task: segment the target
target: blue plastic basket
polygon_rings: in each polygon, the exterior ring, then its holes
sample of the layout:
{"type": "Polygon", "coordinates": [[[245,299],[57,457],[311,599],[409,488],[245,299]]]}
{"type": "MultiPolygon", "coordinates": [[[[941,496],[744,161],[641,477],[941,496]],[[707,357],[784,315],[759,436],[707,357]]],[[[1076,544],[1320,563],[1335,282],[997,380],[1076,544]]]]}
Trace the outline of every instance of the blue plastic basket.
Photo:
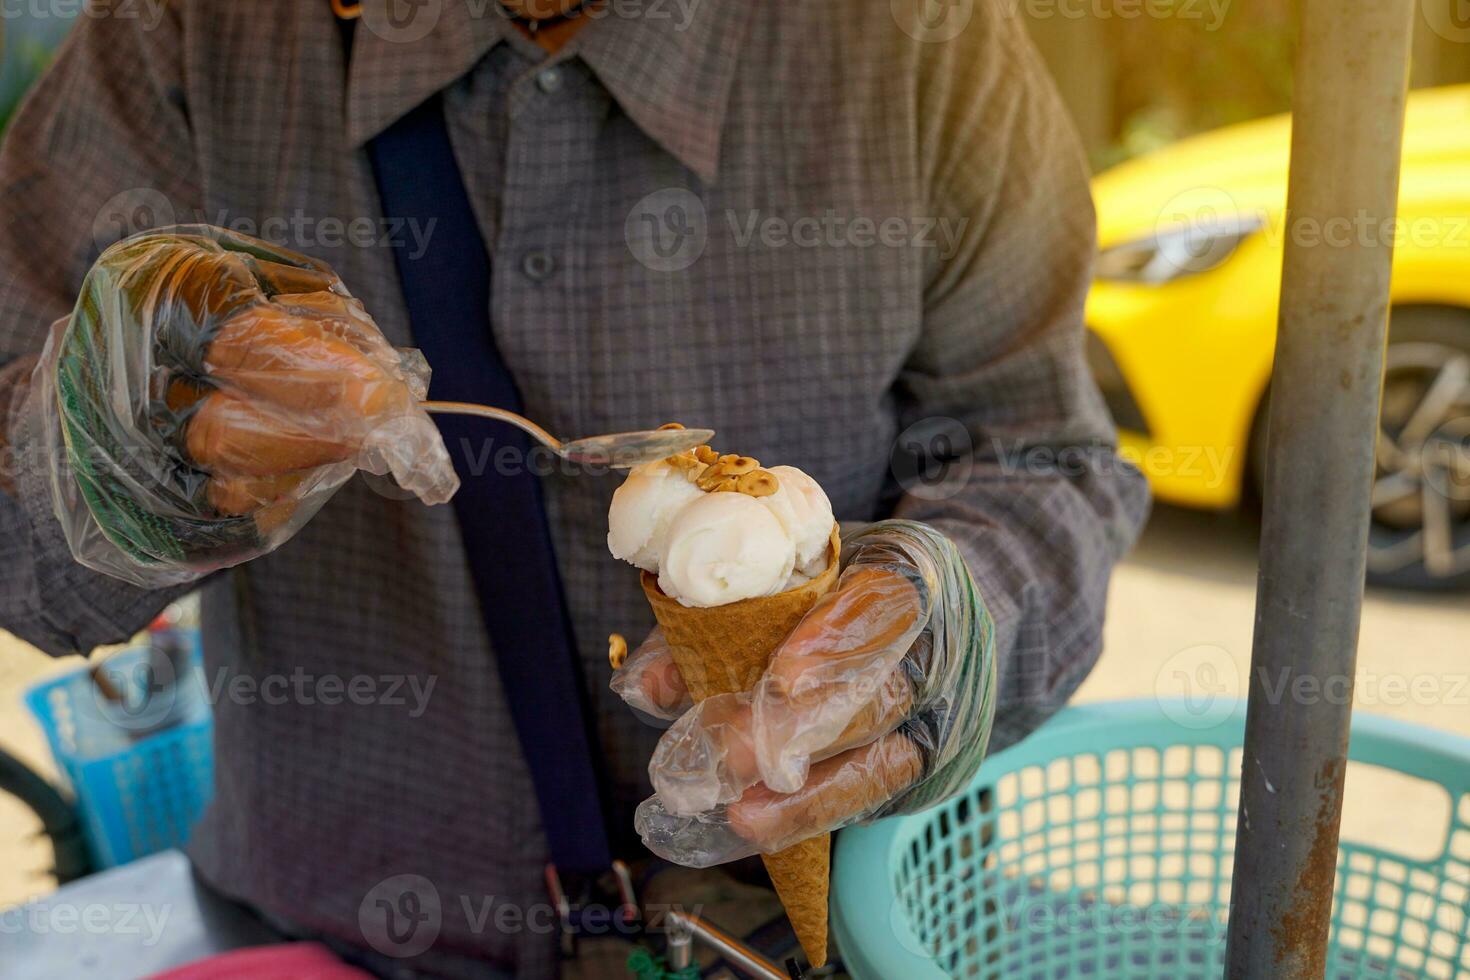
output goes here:
{"type": "Polygon", "coordinates": [[[183,845],[213,793],[212,714],[204,690],[197,631],[187,631],[191,669],[173,685],[162,685],[148,672],[146,648],[128,649],[108,658],[100,669],[126,697],[119,704],[99,695],[86,667],[29,688],[24,699],[44,731],[57,764],[71,785],[89,848],[97,867],[112,867],[161,850],[183,845]]]}
{"type": "MultiPolygon", "coordinates": [[[[833,929],[845,961],[856,980],[1146,978],[1217,980],[1223,976],[1244,725],[1244,704],[1204,727],[1190,728],[1169,719],[1189,718],[1188,706],[1139,701],[1069,708],[1023,742],[987,759],[966,793],[928,811],[839,834],[833,882],[833,929]]],[[[1470,979],[1470,739],[1360,713],[1354,720],[1349,767],[1365,764],[1397,771],[1447,793],[1443,846],[1433,858],[1411,858],[1408,853],[1438,847],[1438,840],[1402,840],[1403,851],[1344,839],[1340,844],[1327,975],[1332,980],[1470,979]]]]}

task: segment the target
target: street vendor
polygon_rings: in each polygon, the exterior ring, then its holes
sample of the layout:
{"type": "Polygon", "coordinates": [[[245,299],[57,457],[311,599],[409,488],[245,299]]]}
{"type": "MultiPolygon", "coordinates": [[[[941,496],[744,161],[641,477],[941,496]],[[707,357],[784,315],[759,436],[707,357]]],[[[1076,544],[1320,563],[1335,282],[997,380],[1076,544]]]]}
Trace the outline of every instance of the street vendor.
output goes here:
{"type": "MultiPolygon", "coordinates": [[[[648,718],[676,719],[691,701],[658,638],[613,677],[607,635],[643,640],[654,621],[636,578],[608,553],[608,510],[619,476],[542,464],[522,436],[486,421],[428,420],[424,394],[510,407],[567,436],[645,429],[673,420],[716,430],[718,444],[803,469],[824,491],[847,536],[838,596],[799,629],[777,689],[803,692],[781,716],[781,738],[814,740],[832,638],[893,658],[869,698],[903,687],[902,707],[805,746],[811,762],[910,738],[903,771],[870,768],[861,808],[829,794],[832,766],[783,770],[780,805],[738,852],[677,834],[649,845],[663,857],[706,866],[824,834],[858,820],[927,807],[962,787],[984,754],[1019,740],[1064,704],[1098,657],[1109,571],[1134,539],[1148,506],[1143,478],[1115,454],[1115,434],[1085,364],[1082,312],[1095,240],[1086,161],[1019,16],[999,0],[950,5],[938,22],[923,0],[765,5],[748,0],[659,5],[565,0],[192,3],[126,16],[121,4],[91,6],[15,119],[0,154],[0,543],[0,627],[58,656],[127,640],[169,602],[197,589],[216,732],[215,797],[188,847],[201,879],[287,936],[316,938],[376,974],[542,978],[576,971],[555,927],[495,910],[547,908],[548,864],[569,890],[617,860],[648,866],[633,811],[652,791],[648,769],[682,757],[648,718]],[[287,698],[248,697],[273,678],[292,678],[287,698]],[[869,614],[877,596],[897,596],[894,618],[869,614]]],[[[709,711],[670,730],[722,743],[770,744],[769,716],[713,720],[709,711]]],[[[771,794],[772,775],[757,764],[737,791],[771,794]]]]}

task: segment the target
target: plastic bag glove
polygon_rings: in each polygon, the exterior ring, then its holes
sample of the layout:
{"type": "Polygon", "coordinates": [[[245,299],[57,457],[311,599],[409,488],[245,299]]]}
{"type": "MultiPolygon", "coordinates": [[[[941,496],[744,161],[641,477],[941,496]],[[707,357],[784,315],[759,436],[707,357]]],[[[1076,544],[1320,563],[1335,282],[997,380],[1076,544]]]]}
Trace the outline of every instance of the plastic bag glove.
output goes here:
{"type": "Polygon", "coordinates": [[[613,674],[610,684],[612,690],[632,708],[663,721],[675,721],[694,704],[688,689],[672,658],[662,627],[656,627],[646,639],[613,674]]]}
{"type": "Polygon", "coordinates": [[[459,483],[437,429],[417,403],[427,390],[428,368],[418,351],[395,351],[333,272],[320,262],[249,237],[206,226],[186,226],[135,236],[105,250],[85,279],[74,313],[54,325],[33,381],[30,405],[46,436],[52,503],[77,561],[145,588],[180,583],[269,552],[291,537],[357,469],[394,476],[400,485],[430,504],[449,500],[459,483]]]}
{"type": "MultiPolygon", "coordinates": [[[[663,735],[648,768],[658,794],[641,804],[635,821],[646,845],[662,857],[689,866],[706,867],[753,854],[778,851],[807,838],[864,820],[923,809],[959,791],[972,777],[984,755],[995,711],[994,625],[962,557],[951,542],[926,524],[885,520],[844,539],[844,568],[836,589],[819,601],[776,652],[753,691],[709,698],[690,709],[663,735]]],[[[664,669],[643,663],[644,675],[664,669]]]]}

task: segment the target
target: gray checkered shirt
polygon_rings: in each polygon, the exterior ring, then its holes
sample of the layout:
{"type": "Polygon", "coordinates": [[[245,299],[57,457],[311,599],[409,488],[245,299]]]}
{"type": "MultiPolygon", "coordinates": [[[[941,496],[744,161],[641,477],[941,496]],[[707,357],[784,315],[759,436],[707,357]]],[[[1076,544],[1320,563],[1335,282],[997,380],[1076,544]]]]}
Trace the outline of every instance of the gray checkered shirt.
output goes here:
{"type": "MultiPolygon", "coordinates": [[[[493,260],[492,323],[531,416],[564,435],[626,430],[675,419],[716,428],[718,445],[805,468],[823,484],[844,521],[894,514],[931,523],[959,542],[997,623],[1002,682],[995,746],[1011,743],[1059,708],[1096,660],[1110,568],[1132,541],[1147,506],[1143,481],[1111,453],[1112,428],[1084,365],[1082,312],[1094,240],[1085,164],[1061,106],[1018,20],[1000,0],[948,5],[953,22],[923,21],[922,0],[616,0],[554,58],[511,30],[490,1],[431,0],[395,21],[370,1],[348,64],[327,0],[102,5],[80,20],[58,60],[17,117],[0,156],[0,409],[9,405],[15,491],[0,495],[0,626],[50,652],[86,651],[138,631],[171,595],[137,590],[74,564],[27,452],[36,437],[17,405],[49,322],[68,313],[84,273],[103,246],[144,225],[202,220],[270,238],[330,262],[396,345],[413,345],[388,239],[433,233],[382,217],[364,144],[429,95],[443,91],[452,137],[493,260]],[[908,455],[926,441],[958,451],[940,482],[916,476],[908,455]]],[[[210,579],[203,594],[208,679],[402,677],[436,681],[422,714],[407,689],[371,704],[226,693],[217,700],[217,796],[191,848],[202,873],[224,891],[305,927],[360,942],[359,909],[376,882],[404,872],[430,879],[444,902],[439,948],[486,958],[524,977],[555,973],[547,935],[476,928],[479,901],[539,902],[546,849],[526,765],[507,710],[451,509],[390,498],[355,480],[279,552],[210,579]]],[[[619,806],[628,808],[649,791],[644,767],[655,737],[608,692],[607,634],[642,635],[651,619],[633,572],[606,553],[606,512],[616,478],[556,475],[544,483],[557,554],[619,806]]]]}

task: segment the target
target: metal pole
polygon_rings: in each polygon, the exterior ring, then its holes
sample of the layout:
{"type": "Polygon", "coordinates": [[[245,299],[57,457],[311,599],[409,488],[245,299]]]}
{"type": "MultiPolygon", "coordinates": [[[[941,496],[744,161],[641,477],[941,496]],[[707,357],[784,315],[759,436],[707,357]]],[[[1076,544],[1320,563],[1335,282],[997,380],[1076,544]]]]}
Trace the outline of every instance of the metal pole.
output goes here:
{"type": "Polygon", "coordinates": [[[1279,329],[1271,391],[1268,456],[1257,605],[1227,957],[1227,977],[1269,980],[1324,977],[1363,583],[1387,312],[1413,0],[1302,0],[1302,36],[1295,81],[1294,118],[1279,329]]]}
{"type": "MultiPolygon", "coordinates": [[[[711,924],[694,915],[669,909],[666,914],[669,921],[671,935],[692,935],[716,950],[733,966],[757,980],[789,980],[789,974],[780,967],[711,924]]],[[[681,951],[679,958],[684,959],[681,951]]]]}

